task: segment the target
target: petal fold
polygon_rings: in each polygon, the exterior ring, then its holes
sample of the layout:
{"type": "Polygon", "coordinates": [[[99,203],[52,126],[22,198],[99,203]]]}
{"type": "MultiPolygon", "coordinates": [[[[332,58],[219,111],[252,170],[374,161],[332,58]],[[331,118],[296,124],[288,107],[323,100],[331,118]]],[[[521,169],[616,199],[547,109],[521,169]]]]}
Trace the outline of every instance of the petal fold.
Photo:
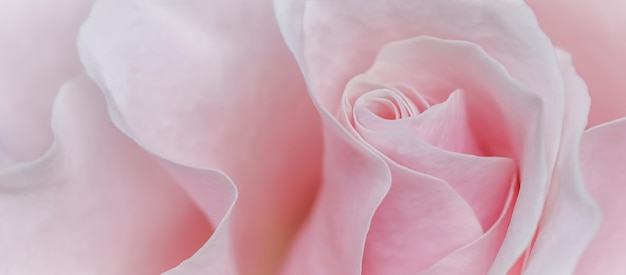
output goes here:
{"type": "Polygon", "coordinates": [[[64,1],[62,5],[58,1],[44,0],[8,0],[0,2],[0,169],[18,162],[37,159],[46,151],[52,142],[53,136],[49,126],[53,101],[62,84],[82,71],[75,44],[79,26],[86,17],[93,1],[89,0],[76,0],[64,1]]]}
{"type": "MultiPolygon", "coordinates": [[[[586,124],[590,101],[584,81],[576,74],[569,55],[561,50],[557,50],[566,91],[566,112],[556,169],[553,172],[549,191],[546,200],[546,205],[536,238],[527,261],[524,274],[573,274],[580,257],[597,231],[601,221],[601,214],[596,203],[586,189],[591,189],[590,182],[585,183],[582,172],[586,167],[580,161],[580,140],[586,124]]],[[[605,274],[603,273],[588,273],[592,274],[605,274]]]]}
{"type": "Polygon", "coordinates": [[[374,215],[367,237],[363,261],[363,274],[369,275],[384,274],[414,274],[429,267],[452,252],[472,242],[483,234],[482,227],[472,209],[462,197],[446,183],[436,178],[415,172],[395,164],[389,164],[391,170],[392,180],[391,188],[374,215]]]}
{"type": "Polygon", "coordinates": [[[623,174],[626,161],[626,117],[587,130],[582,137],[580,156],[583,175],[587,188],[600,207],[603,219],[599,229],[589,246],[582,255],[575,274],[621,274],[626,268],[626,240],[624,233],[626,229],[626,221],[623,216],[626,203],[623,197],[626,192],[626,178],[623,174]]]}
{"type": "Polygon", "coordinates": [[[384,161],[370,150],[356,143],[345,129],[331,121],[329,117],[323,117],[324,124],[328,127],[325,136],[324,176],[321,188],[313,209],[303,228],[299,233],[289,254],[285,265],[280,274],[289,275],[295,274],[310,275],[324,274],[333,275],[362,275],[362,262],[367,233],[370,227],[374,213],[389,190],[391,183],[391,173],[384,161]]]}
{"type": "Polygon", "coordinates": [[[626,27],[626,17],[623,16],[623,12],[626,8],[626,1],[616,0],[585,1],[581,0],[554,0],[550,1],[536,0],[526,0],[536,14],[541,27],[547,34],[554,44],[572,54],[573,62],[578,72],[588,85],[591,98],[591,106],[587,128],[606,122],[626,116],[626,79],[624,75],[626,68],[626,36],[623,35],[623,31],[626,27]]]}
{"type": "Polygon", "coordinates": [[[292,237],[309,210],[320,181],[321,145],[322,138],[318,115],[312,105],[296,63],[283,42],[272,14],[271,1],[192,1],[103,0],[96,3],[80,34],[79,47],[81,58],[88,73],[105,92],[117,126],[152,151],[175,161],[196,167],[219,169],[229,175],[239,190],[239,199],[233,211],[229,232],[242,274],[274,274],[292,237]]]}
{"type": "Polygon", "coordinates": [[[176,164],[152,154],[124,135],[111,123],[102,94],[91,80],[83,76],[64,85],[56,100],[53,115],[53,129],[56,139],[50,150],[41,158],[36,161],[18,164],[0,173],[0,219],[9,226],[0,227],[0,269],[17,274],[158,274],[175,266],[195,253],[209,237],[234,200],[232,183],[218,171],[200,170],[176,164]],[[182,186],[193,183],[192,179],[198,184],[214,186],[213,190],[205,190],[214,200],[204,202],[211,205],[213,212],[202,211],[182,186]]]}

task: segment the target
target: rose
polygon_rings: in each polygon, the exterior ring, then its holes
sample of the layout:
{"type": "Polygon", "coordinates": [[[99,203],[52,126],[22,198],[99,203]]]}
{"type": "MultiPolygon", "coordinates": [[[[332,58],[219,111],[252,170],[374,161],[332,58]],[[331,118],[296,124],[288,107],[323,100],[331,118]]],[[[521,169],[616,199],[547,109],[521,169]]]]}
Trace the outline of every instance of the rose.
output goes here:
{"type": "MultiPolygon", "coordinates": [[[[615,159],[624,151],[617,145],[624,132],[620,121],[591,130],[585,134],[579,156],[579,137],[586,123],[586,87],[576,76],[564,53],[553,49],[542,35],[529,10],[520,2],[399,1],[362,5],[353,0],[337,3],[293,1],[279,19],[288,43],[302,67],[313,97],[325,120],[327,146],[339,153],[328,150],[324,161],[337,164],[326,166],[327,178],[312,216],[288,262],[287,273],[308,274],[381,274],[492,274],[517,273],[534,274],[607,273],[618,270],[623,251],[608,242],[623,227],[617,218],[611,218],[615,204],[605,193],[615,189],[618,167],[598,169],[600,155],[615,159]],[[507,155],[516,162],[519,191],[506,235],[498,232],[501,220],[472,236],[463,235],[472,228],[464,213],[455,218],[449,209],[455,198],[441,199],[443,191],[435,192],[437,182],[422,175],[410,175],[406,168],[448,180],[473,209],[480,222],[486,203],[498,208],[500,201],[480,198],[460,184],[471,182],[473,188],[486,180],[472,174],[473,166],[434,150],[414,140],[420,138],[433,145],[462,153],[507,156],[505,146],[490,148],[509,137],[518,151],[507,155]],[[595,207],[583,189],[587,185],[600,202],[606,216],[599,234],[577,264],[595,229],[595,207]],[[416,109],[422,111],[427,104],[415,92],[439,104],[415,118],[416,109]],[[430,36],[471,42],[443,41],[422,36],[430,36]],[[538,118],[542,126],[522,125],[538,118]],[[530,92],[525,95],[515,83],[515,79],[530,92]],[[609,263],[598,264],[606,250],[609,263]],[[539,100],[521,99],[530,94],[539,95],[539,100]],[[344,163],[360,158],[360,166],[344,163]],[[414,89],[393,86],[408,83],[414,89]],[[365,176],[355,183],[354,174],[365,176]],[[504,67],[512,77],[497,69],[504,67]],[[508,88],[496,83],[510,82],[508,88]]],[[[507,219],[505,206],[500,217],[507,219]]],[[[494,184],[489,181],[481,191],[494,184]]]]}
{"type": "MultiPolygon", "coordinates": [[[[346,136],[334,121],[342,121],[350,134],[382,156],[390,171],[392,183],[388,194],[383,183],[369,185],[361,194],[346,172],[329,167],[331,186],[337,181],[352,187],[329,187],[320,196],[320,202],[294,253],[287,273],[357,274],[361,269],[368,274],[412,274],[421,270],[426,274],[502,274],[506,272],[536,274],[568,274],[574,272],[577,261],[593,231],[593,223],[573,225],[583,219],[594,219],[594,207],[582,189],[582,176],[578,174],[578,137],[585,124],[585,86],[578,80],[561,53],[557,53],[564,92],[561,99],[550,98],[559,88],[540,87],[542,80],[559,78],[531,75],[543,70],[560,71],[545,62],[556,58],[539,58],[543,61],[519,58],[540,55],[523,53],[524,41],[534,44],[526,49],[540,51],[542,38],[529,39],[533,30],[518,30],[536,24],[512,15],[511,9],[517,9],[520,17],[520,3],[412,3],[398,2],[367,6],[347,1],[337,4],[318,2],[292,4],[289,14],[304,14],[282,18],[287,40],[303,68],[313,97],[327,120],[327,143],[341,143],[346,136]],[[520,188],[509,229],[501,244],[489,244],[498,224],[475,241],[458,244],[463,235],[456,228],[469,224],[458,217],[459,225],[440,217],[428,218],[431,202],[419,206],[419,199],[428,200],[423,193],[433,186],[408,186],[405,167],[450,178],[452,183],[467,172],[457,170],[452,157],[441,157],[414,141],[416,136],[459,150],[472,150],[472,144],[459,144],[458,140],[447,141],[445,133],[456,133],[463,138],[463,122],[451,130],[446,126],[463,112],[475,129],[489,130],[489,117],[483,113],[481,123],[464,109],[476,104],[456,105],[461,95],[452,93],[455,88],[480,87],[474,97],[481,97],[481,91],[496,88],[477,85],[474,81],[485,81],[485,75],[506,80],[508,76],[486,68],[475,56],[488,60],[489,53],[513,75],[540,96],[548,110],[542,113],[548,126],[546,135],[549,191],[546,202],[535,201],[544,208],[541,220],[527,204],[524,188],[542,181],[541,176],[528,180],[536,171],[520,162],[520,188]],[[448,104],[453,110],[424,112],[422,118],[412,119],[410,100],[424,102],[412,91],[392,86],[409,82],[437,103],[449,95],[448,104]],[[426,38],[382,45],[416,35],[431,35],[451,39],[469,40],[485,48],[486,54],[467,46],[465,50],[454,42],[430,41],[426,38]],[[369,199],[373,201],[360,217],[354,214],[348,222],[327,217],[334,211],[354,212],[352,204],[369,199]],[[555,129],[562,129],[555,165],[551,167],[551,133],[555,129]],[[344,99],[347,103],[337,116],[335,110],[345,84],[344,99]],[[358,237],[334,236],[327,232],[343,232],[359,232],[358,237]],[[337,252],[324,255],[319,251],[339,242],[337,252]],[[432,231],[446,228],[437,222],[447,224],[457,235],[432,231]],[[351,77],[363,72],[375,54],[379,55],[364,76],[351,77]],[[363,80],[375,83],[367,88],[357,87],[363,80]],[[473,65],[484,75],[477,74],[465,68],[473,65]],[[564,104],[564,115],[560,117],[559,104],[564,104]],[[562,125],[554,121],[555,116],[564,119],[562,125]],[[435,123],[444,120],[446,124],[439,129],[435,123]],[[390,17],[376,17],[379,13],[395,15],[390,17]],[[444,258],[446,248],[455,251],[444,258]],[[415,222],[408,217],[427,217],[415,222]],[[450,170],[442,173],[437,164],[450,170]],[[525,225],[538,223],[538,229],[525,225]],[[335,264],[315,265],[323,261],[335,264]],[[505,53],[499,52],[498,47],[506,48],[505,53]]],[[[617,158],[623,151],[607,154],[606,144],[619,147],[620,121],[610,125],[589,131],[583,140],[581,160],[586,183],[592,189],[612,189],[620,182],[605,175],[615,177],[619,168],[598,169],[598,154],[617,158]],[[600,146],[594,138],[602,135],[607,143],[600,146]]],[[[579,266],[577,273],[586,274],[591,270],[614,271],[624,253],[606,241],[623,228],[618,219],[609,217],[579,266]],[[611,250],[608,264],[597,264],[603,250],[611,250]]],[[[606,212],[612,214],[614,204],[604,192],[594,192],[606,212]]],[[[495,107],[495,121],[503,115],[497,111],[528,115],[532,107],[522,107],[529,112],[521,112],[514,107],[495,107]]],[[[372,153],[353,145],[353,157],[367,159],[372,153]]],[[[528,142],[531,156],[543,142],[528,142]]],[[[481,144],[497,145],[498,133],[492,130],[494,141],[481,144]]],[[[543,199],[541,188],[528,193],[543,199]]],[[[447,213],[446,204],[439,202],[437,210],[447,213]]],[[[494,100],[501,104],[508,104],[504,98],[494,100]]],[[[473,182],[466,175],[461,183],[473,182]]],[[[521,138],[523,134],[518,132],[510,136],[521,138]]],[[[485,202],[478,200],[475,211],[485,202]]],[[[346,142],[340,146],[349,147],[354,142],[346,142]]],[[[496,91],[500,93],[507,89],[500,86],[496,91]]],[[[415,178],[411,182],[429,181],[415,178]]],[[[471,192],[466,199],[472,204],[471,192]]],[[[350,149],[334,149],[344,153],[350,149]]],[[[474,107],[478,113],[485,110],[474,107]]]]}
{"type": "MultiPolygon", "coordinates": [[[[315,114],[308,104],[297,72],[273,27],[268,10],[236,2],[219,3],[231,14],[193,2],[177,5],[115,1],[96,4],[81,37],[83,62],[107,96],[114,124],[141,146],[132,143],[107,121],[102,102],[90,80],[80,79],[68,84],[55,103],[56,146],[36,163],[11,167],[2,175],[3,193],[14,196],[4,200],[2,216],[12,225],[2,232],[2,267],[13,272],[54,272],[152,273],[169,268],[195,251],[213,225],[218,228],[196,255],[171,273],[230,274],[238,264],[242,273],[257,274],[271,271],[289,238],[269,239],[276,232],[292,232],[307,203],[286,210],[279,207],[295,205],[285,195],[310,199],[311,189],[282,183],[290,179],[314,178],[317,160],[316,148],[297,154],[283,153],[318,139],[315,114]],[[228,206],[235,200],[229,180],[219,172],[194,169],[182,164],[221,168],[238,184],[240,195],[230,226],[228,206]],[[280,248],[257,262],[251,261],[274,243],[280,248]],[[198,212],[175,184],[183,186],[202,211],[198,212]],[[215,107],[228,106],[216,122],[215,107]],[[253,235],[249,223],[266,226],[253,235]],[[298,125],[307,125],[296,134],[280,129],[293,129],[298,125]],[[260,133],[255,139],[242,138],[240,133],[260,133]],[[285,174],[283,166],[306,169],[285,174]],[[93,175],[122,183],[107,184],[93,175]],[[117,252],[132,248],[134,253],[122,256],[117,252]],[[240,160],[241,151],[251,158],[250,162],[240,160]],[[38,188],[41,181],[52,188],[38,188]],[[283,116],[294,109],[300,113],[283,116]],[[90,179],[90,185],[77,183],[90,179]],[[163,206],[163,199],[174,200],[163,206]],[[257,95],[250,103],[246,97],[257,95]],[[113,229],[102,224],[116,224],[113,229]],[[245,79],[256,81],[252,86],[245,79]]],[[[499,54],[466,43],[452,43],[428,37],[393,42],[380,51],[381,57],[370,73],[351,82],[346,105],[360,115],[375,114],[386,117],[384,96],[403,104],[403,94],[424,111],[424,102],[405,85],[371,94],[363,80],[385,81],[387,67],[414,65],[437,85],[447,81],[464,88],[422,114],[443,115],[459,122],[447,106],[462,106],[467,99],[468,113],[493,121],[476,107],[476,98],[485,99],[488,107],[503,114],[496,125],[510,135],[476,135],[477,143],[493,138],[480,146],[458,139],[435,145],[464,153],[504,155],[516,162],[500,158],[471,158],[496,167],[521,167],[520,187],[515,209],[519,222],[513,217],[505,244],[501,249],[498,236],[484,249],[490,254],[454,253],[448,259],[473,260],[471,268],[503,270],[520,248],[528,250],[528,260],[517,262],[529,272],[570,272],[592,233],[594,226],[570,217],[594,219],[593,204],[586,200],[578,170],[577,144],[586,117],[584,91],[567,62],[559,69],[548,51],[550,44],[541,34],[527,9],[506,4],[469,5],[497,25],[480,28],[487,38],[517,37],[520,44],[507,44],[499,54]],[[539,102],[557,109],[562,103],[564,119],[538,113],[539,102]],[[521,61],[546,72],[542,81],[529,82],[541,73],[508,67],[521,61]],[[525,190],[546,184],[551,183],[545,208],[541,191],[522,198],[525,190]],[[468,89],[476,86],[498,87],[521,99],[517,102],[490,89],[468,89]],[[414,47],[432,54],[432,61],[403,51],[414,47]],[[458,62],[456,71],[448,72],[435,61],[458,62]],[[492,73],[464,79],[476,66],[492,73]],[[508,55],[526,48],[531,61],[508,55]],[[504,63],[514,77],[527,76],[521,80],[508,76],[497,63],[504,63]],[[535,244],[513,238],[530,234],[535,244]],[[446,73],[447,77],[438,82],[434,72],[446,73]],[[538,232],[534,235],[539,213],[543,215],[538,232]],[[538,88],[525,94],[523,84],[538,88]],[[408,63],[402,57],[417,59],[417,65],[408,63]],[[533,149],[530,145],[545,146],[545,151],[533,149]],[[510,33],[498,32],[503,28],[517,31],[510,33]],[[561,83],[565,89],[548,89],[561,83]],[[528,111],[522,120],[518,111],[528,111]]],[[[467,207],[460,199],[422,205],[450,215],[398,217],[388,211],[409,195],[422,195],[425,201],[455,194],[440,181],[393,166],[387,157],[402,157],[401,153],[376,155],[386,143],[378,145],[361,133],[346,133],[341,126],[351,131],[349,120],[340,125],[323,109],[333,104],[333,96],[316,94],[333,88],[333,81],[347,80],[364,71],[384,43],[360,44],[358,39],[371,33],[346,29],[365,22],[358,17],[380,8],[404,20],[422,16],[456,14],[458,6],[416,1],[424,13],[381,6],[366,7],[345,2],[308,5],[303,27],[330,20],[343,40],[318,40],[314,32],[306,32],[306,40],[299,40],[299,3],[275,5],[284,28],[292,26],[297,32],[283,31],[302,68],[325,123],[324,182],[313,213],[289,258],[287,274],[304,267],[327,268],[324,274],[345,274],[364,265],[364,273],[387,269],[384,261],[394,261],[400,268],[412,264],[402,257],[391,257],[383,249],[366,251],[369,245],[398,245],[387,235],[379,233],[389,225],[418,223],[420,217],[432,218],[426,225],[440,225],[441,219],[469,221],[465,231],[432,233],[433,238],[450,238],[446,248],[430,247],[417,257],[408,260],[424,266],[455,243],[472,238],[484,225],[471,220],[477,201],[467,207]],[[396,186],[403,186],[398,176],[419,177],[425,192],[391,192],[365,189],[390,178],[367,177],[384,171],[388,164],[396,186]],[[369,207],[376,212],[363,261],[359,256],[364,223],[355,222],[369,207]],[[330,59],[339,71],[320,72],[302,52],[303,48],[330,59]],[[353,171],[342,175],[345,183],[362,179],[362,186],[338,185],[333,172],[342,167],[353,171]],[[369,192],[388,201],[376,209],[376,198],[343,202],[369,192]],[[310,236],[328,236],[307,247],[310,257],[301,257],[310,236]],[[345,212],[323,213],[332,206],[352,207],[345,212]],[[345,41],[357,44],[352,53],[343,48],[345,41]],[[296,19],[296,24],[285,24],[285,15],[296,19]],[[350,12],[344,23],[335,15],[350,12]],[[361,65],[363,71],[351,72],[361,65]],[[314,51],[319,46],[327,52],[314,51]]],[[[624,152],[619,141],[621,121],[589,131],[583,138],[580,160],[585,180],[606,214],[600,232],[580,262],[598,268],[597,257],[612,256],[607,268],[618,266],[620,243],[605,240],[619,231],[619,219],[613,214],[619,201],[605,193],[594,194],[592,188],[617,190],[617,168],[602,157],[623,158],[624,152]]],[[[368,37],[374,41],[403,33],[402,22],[385,17],[368,26],[388,32],[368,37]]],[[[407,128],[396,129],[386,138],[402,138],[407,128]]],[[[433,31],[449,28],[445,21],[434,20],[433,31]]],[[[460,161],[446,155],[447,168],[460,161]]],[[[473,124],[449,129],[461,133],[473,124]]],[[[369,126],[385,121],[370,116],[369,126]]],[[[416,111],[405,107],[403,116],[416,111]]],[[[495,211],[490,202],[483,209],[495,211]]],[[[444,262],[435,267],[452,268],[444,262]]],[[[492,197],[502,200],[499,192],[492,197]]]]}
{"type": "MultiPolygon", "coordinates": [[[[554,50],[542,35],[529,10],[520,2],[463,2],[394,1],[363,5],[350,0],[337,3],[293,1],[279,19],[288,43],[302,67],[313,97],[325,120],[327,149],[326,162],[326,176],[318,204],[287,265],[287,274],[412,274],[505,274],[569,274],[574,272],[579,258],[595,230],[595,207],[583,189],[585,183],[593,190],[613,190],[618,167],[599,169],[598,154],[616,158],[624,149],[608,154],[607,144],[616,145],[624,134],[619,122],[588,131],[582,143],[582,155],[578,155],[579,137],[586,123],[586,87],[576,76],[564,53],[554,50]],[[439,152],[416,140],[420,138],[437,147],[457,152],[493,156],[507,156],[515,162],[519,186],[517,197],[494,224],[483,222],[489,211],[500,206],[497,182],[509,179],[491,171],[503,171],[505,166],[490,170],[486,164],[478,164],[484,171],[473,175],[474,166],[452,154],[439,152]],[[471,237],[472,226],[453,196],[447,197],[437,181],[415,171],[447,180],[473,209],[483,230],[471,237]],[[485,184],[480,191],[493,191],[481,197],[467,189],[485,184]],[[514,208],[507,229],[500,229],[500,222],[507,223],[513,202],[514,208]],[[431,102],[440,104],[424,112],[431,102]],[[360,159],[359,165],[348,165],[355,159],[360,159]],[[507,137],[513,140],[498,147],[507,137]],[[442,41],[427,36],[456,40],[442,41]],[[355,175],[366,175],[356,181],[355,175]],[[395,16],[375,16],[382,13],[395,16]],[[533,100],[531,94],[540,96],[533,100]]],[[[614,271],[624,253],[607,242],[623,227],[617,219],[609,217],[575,272],[583,274],[593,270],[614,271]],[[605,250],[610,250],[609,263],[597,264],[605,250]]],[[[615,205],[603,192],[594,192],[605,213],[611,214],[615,205]]]]}

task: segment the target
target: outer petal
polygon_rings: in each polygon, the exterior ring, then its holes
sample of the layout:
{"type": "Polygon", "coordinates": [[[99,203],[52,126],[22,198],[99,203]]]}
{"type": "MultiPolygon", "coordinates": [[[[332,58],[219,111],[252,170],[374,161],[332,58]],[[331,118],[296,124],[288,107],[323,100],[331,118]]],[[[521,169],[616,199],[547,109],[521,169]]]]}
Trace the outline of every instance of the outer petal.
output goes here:
{"type": "Polygon", "coordinates": [[[561,47],[571,53],[578,72],[587,83],[591,97],[591,112],[589,116],[589,127],[618,118],[626,116],[626,79],[623,74],[626,70],[626,37],[623,32],[626,27],[626,18],[623,13],[626,8],[626,0],[606,0],[596,1],[574,0],[527,0],[528,4],[533,8],[543,29],[557,46],[561,47]]]}
{"type": "Polygon", "coordinates": [[[231,176],[240,191],[240,198],[233,212],[233,219],[230,227],[237,257],[244,274],[275,274],[275,269],[296,229],[306,215],[318,185],[321,153],[321,137],[318,115],[312,106],[296,64],[280,37],[269,1],[182,1],[104,0],[98,2],[83,28],[79,41],[82,59],[88,72],[106,92],[117,125],[153,151],[179,162],[195,166],[217,168],[231,176]]]}
{"type": "Polygon", "coordinates": [[[223,216],[234,198],[232,193],[224,192],[233,187],[222,174],[212,171],[200,171],[155,158],[117,130],[110,122],[103,97],[89,79],[82,77],[66,85],[57,98],[54,109],[53,128],[56,134],[55,144],[42,158],[35,161],[14,166],[0,174],[0,219],[4,222],[0,229],[0,269],[10,274],[156,274],[171,268],[194,253],[207,238],[212,230],[211,222],[223,216]],[[202,213],[179,186],[179,179],[190,183],[192,179],[214,189],[210,196],[221,198],[211,200],[213,213],[202,213]]]}
{"type": "MultiPolygon", "coordinates": [[[[566,90],[566,112],[562,139],[556,168],[553,173],[551,186],[548,194],[546,206],[534,245],[524,274],[573,274],[579,258],[597,231],[601,218],[600,212],[596,204],[586,190],[579,159],[580,138],[587,122],[587,115],[589,108],[589,99],[585,83],[575,72],[568,54],[560,50],[556,52],[559,57],[566,90]]],[[[606,274],[593,272],[587,274],[606,274]]]]}
{"type": "Polygon", "coordinates": [[[622,274],[626,268],[626,221],[624,217],[624,209],[626,209],[626,201],[623,196],[626,192],[626,179],[624,172],[626,161],[626,118],[617,120],[595,127],[586,131],[581,142],[581,162],[584,179],[591,194],[598,203],[603,213],[603,220],[598,232],[579,262],[576,274],[602,274],[613,275],[622,274]]]}
{"type": "Polygon", "coordinates": [[[91,0],[70,0],[61,2],[52,0],[8,0],[0,2],[0,169],[12,163],[35,159],[41,156],[52,142],[52,134],[49,127],[52,102],[61,84],[82,71],[76,50],[75,41],[80,23],[85,19],[92,2],[91,0]]]}

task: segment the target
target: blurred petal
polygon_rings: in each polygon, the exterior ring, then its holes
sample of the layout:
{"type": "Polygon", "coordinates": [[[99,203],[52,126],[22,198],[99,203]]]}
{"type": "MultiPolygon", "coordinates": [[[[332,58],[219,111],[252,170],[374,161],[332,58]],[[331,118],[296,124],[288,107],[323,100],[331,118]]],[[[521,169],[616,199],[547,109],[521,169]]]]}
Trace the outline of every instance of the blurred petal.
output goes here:
{"type": "Polygon", "coordinates": [[[587,249],[583,254],[576,270],[576,274],[602,274],[613,275],[622,274],[626,268],[626,221],[624,217],[624,209],[626,209],[626,201],[623,196],[626,192],[626,177],[624,177],[624,170],[626,162],[626,119],[620,119],[615,121],[597,126],[586,131],[581,142],[581,164],[585,181],[590,193],[598,203],[602,211],[602,223],[598,232],[587,249]]]}
{"type": "Polygon", "coordinates": [[[118,126],[154,152],[176,161],[194,166],[217,168],[232,177],[240,192],[230,226],[237,260],[243,274],[274,274],[290,240],[309,209],[319,183],[321,155],[321,137],[318,114],[313,107],[296,64],[281,38],[273,16],[270,1],[223,0],[219,1],[182,1],[104,0],[96,3],[92,13],[83,27],[79,41],[81,56],[88,72],[105,91],[118,126]]]}
{"type": "Polygon", "coordinates": [[[591,108],[588,127],[626,116],[626,78],[624,74],[626,70],[626,37],[623,32],[626,27],[626,18],[624,14],[626,7],[626,0],[604,0],[596,1],[574,0],[526,0],[536,14],[542,28],[556,45],[566,50],[572,54],[574,64],[578,72],[588,85],[591,98],[591,108]]]}
{"type": "MultiPolygon", "coordinates": [[[[536,239],[524,274],[573,274],[579,258],[597,231],[601,219],[601,215],[597,205],[586,190],[579,160],[580,139],[587,123],[587,116],[589,108],[589,98],[585,83],[575,72],[569,55],[559,49],[556,54],[559,58],[566,91],[566,112],[560,151],[556,168],[553,174],[545,209],[536,239]]],[[[592,274],[605,274],[603,273],[588,273],[592,274]]]]}
{"type": "Polygon", "coordinates": [[[6,226],[0,227],[0,269],[12,274],[156,274],[166,271],[192,255],[210,235],[212,229],[211,222],[217,225],[235,199],[232,184],[222,174],[212,171],[202,171],[178,165],[151,155],[117,130],[110,122],[104,99],[90,79],[82,77],[65,85],[55,101],[53,124],[56,140],[50,150],[39,160],[14,166],[0,174],[0,218],[6,226]],[[202,212],[179,185],[187,186],[194,183],[205,185],[205,197],[202,212]],[[207,211],[207,206],[212,206],[212,212],[207,211]]]}
{"type": "Polygon", "coordinates": [[[32,160],[41,156],[52,143],[52,134],[49,128],[52,103],[62,83],[82,72],[75,44],[76,37],[80,24],[86,17],[92,2],[91,0],[72,0],[66,1],[44,0],[5,0],[0,2],[0,169],[16,162],[32,160]]]}

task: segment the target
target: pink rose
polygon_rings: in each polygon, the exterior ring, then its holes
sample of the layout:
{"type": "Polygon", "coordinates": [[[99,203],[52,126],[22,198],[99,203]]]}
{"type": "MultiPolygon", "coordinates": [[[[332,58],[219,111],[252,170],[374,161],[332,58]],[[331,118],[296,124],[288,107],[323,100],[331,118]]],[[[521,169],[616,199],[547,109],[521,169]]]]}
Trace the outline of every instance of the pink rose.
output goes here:
{"type": "MultiPolygon", "coordinates": [[[[589,101],[585,84],[575,73],[567,53],[555,48],[539,27],[531,10],[521,1],[382,1],[365,5],[355,1],[278,1],[278,18],[287,42],[299,62],[312,97],[322,116],[325,135],[324,179],[316,206],[288,258],[285,274],[520,274],[572,274],[600,222],[597,207],[585,190],[586,186],[607,184],[606,173],[591,173],[594,166],[606,167],[606,163],[588,160],[593,146],[579,141],[586,124],[589,101]]],[[[611,147],[622,146],[616,137],[606,137],[611,147]]]]}
{"type": "Polygon", "coordinates": [[[626,157],[626,101],[626,83],[618,74],[624,71],[626,40],[617,34],[626,23],[619,13],[620,3],[607,1],[598,7],[580,1],[529,1],[530,8],[521,0],[378,1],[316,0],[245,1],[241,0],[185,1],[100,0],[90,1],[11,0],[0,4],[0,159],[0,270],[10,274],[323,274],[616,274],[626,268],[626,222],[620,217],[626,185],[620,169],[626,157]]]}

